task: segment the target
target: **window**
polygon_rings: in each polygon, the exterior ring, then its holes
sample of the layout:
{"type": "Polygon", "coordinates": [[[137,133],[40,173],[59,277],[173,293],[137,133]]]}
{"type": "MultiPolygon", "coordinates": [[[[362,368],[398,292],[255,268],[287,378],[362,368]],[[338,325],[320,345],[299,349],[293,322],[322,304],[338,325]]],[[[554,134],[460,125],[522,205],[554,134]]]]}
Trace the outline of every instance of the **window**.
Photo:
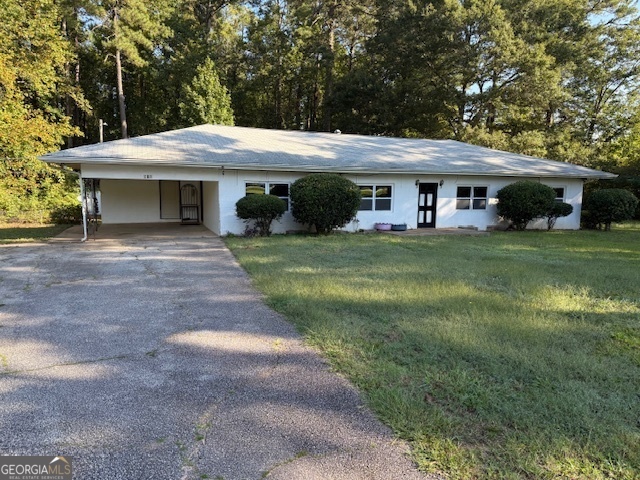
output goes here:
{"type": "Polygon", "coordinates": [[[553,187],[554,190],[556,194],[555,202],[562,203],[564,202],[565,194],[565,188],[563,187],[553,187]]]}
{"type": "Polygon", "coordinates": [[[256,182],[255,182],[246,182],[246,195],[259,194],[265,194],[267,193],[278,197],[285,201],[287,205],[287,210],[289,210],[289,189],[290,185],[287,183],[256,182]]]}
{"type": "Polygon", "coordinates": [[[464,209],[485,210],[487,207],[487,199],[488,187],[482,186],[459,186],[457,189],[456,209],[464,209]]]}
{"type": "Polygon", "coordinates": [[[373,210],[378,211],[391,211],[392,191],[392,185],[359,185],[362,197],[359,209],[361,211],[369,211],[373,210]]]}

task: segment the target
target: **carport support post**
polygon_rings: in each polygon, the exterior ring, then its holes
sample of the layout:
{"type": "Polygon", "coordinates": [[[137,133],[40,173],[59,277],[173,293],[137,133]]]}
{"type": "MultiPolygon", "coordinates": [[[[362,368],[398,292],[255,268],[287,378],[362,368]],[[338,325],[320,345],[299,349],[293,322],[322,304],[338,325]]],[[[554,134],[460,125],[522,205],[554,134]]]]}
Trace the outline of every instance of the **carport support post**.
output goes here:
{"type": "Polygon", "coordinates": [[[86,197],[84,177],[80,176],[81,203],[82,209],[83,232],[84,234],[83,239],[82,237],[81,242],[85,242],[88,238],[87,223],[87,212],[86,197]]]}

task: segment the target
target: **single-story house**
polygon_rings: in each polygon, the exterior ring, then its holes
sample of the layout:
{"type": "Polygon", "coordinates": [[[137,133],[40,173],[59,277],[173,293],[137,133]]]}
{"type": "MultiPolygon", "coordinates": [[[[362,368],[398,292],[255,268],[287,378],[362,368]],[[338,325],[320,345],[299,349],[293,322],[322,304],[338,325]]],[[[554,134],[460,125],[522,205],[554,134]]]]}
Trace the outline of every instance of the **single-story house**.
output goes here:
{"type": "MultiPolygon", "coordinates": [[[[499,223],[496,208],[496,194],[502,187],[521,179],[538,181],[555,189],[558,201],[564,201],[574,206],[572,215],[558,220],[556,229],[579,229],[584,180],[610,178],[616,175],[571,164],[494,150],[450,140],[434,140],[263,129],[204,124],[195,127],[67,149],[42,156],[40,160],[72,167],[84,179],[92,179],[91,185],[99,184],[102,223],[192,222],[201,223],[216,234],[242,234],[246,224],[235,215],[235,203],[246,194],[273,194],[289,202],[290,184],[311,172],[331,172],[343,175],[360,186],[363,196],[358,216],[347,226],[347,230],[372,229],[375,223],[406,223],[410,229],[472,227],[483,230],[499,223]]],[[[288,211],[274,227],[275,233],[301,229],[288,211]]]]}

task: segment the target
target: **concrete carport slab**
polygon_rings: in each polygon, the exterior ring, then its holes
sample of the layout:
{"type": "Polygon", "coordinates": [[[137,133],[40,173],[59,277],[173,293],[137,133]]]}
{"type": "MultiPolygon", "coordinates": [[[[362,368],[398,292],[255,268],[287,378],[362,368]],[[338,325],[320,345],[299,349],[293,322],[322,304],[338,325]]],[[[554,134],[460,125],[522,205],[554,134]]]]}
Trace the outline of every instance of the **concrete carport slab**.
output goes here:
{"type": "MultiPolygon", "coordinates": [[[[172,240],[202,238],[209,238],[217,236],[203,225],[172,223],[151,223],[109,224],[99,225],[98,229],[88,228],[88,236],[87,241],[105,241],[122,240],[135,241],[172,240]]],[[[83,227],[79,224],[66,230],[56,237],[51,239],[51,243],[76,242],[83,238],[83,227]]]]}
{"type": "Polygon", "coordinates": [[[291,325],[265,305],[219,237],[198,235],[173,238],[120,237],[98,241],[0,246],[0,455],[64,455],[73,457],[76,479],[259,479],[424,479],[406,455],[406,447],[364,407],[356,390],[303,343],[291,325]]]}

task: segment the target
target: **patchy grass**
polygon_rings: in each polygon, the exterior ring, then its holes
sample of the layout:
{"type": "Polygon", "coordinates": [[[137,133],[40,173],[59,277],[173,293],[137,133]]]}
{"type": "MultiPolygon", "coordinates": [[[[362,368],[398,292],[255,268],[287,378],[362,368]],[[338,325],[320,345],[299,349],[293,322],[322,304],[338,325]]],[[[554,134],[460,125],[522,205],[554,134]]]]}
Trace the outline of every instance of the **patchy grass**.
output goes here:
{"type": "Polygon", "coordinates": [[[327,237],[283,236],[250,239],[232,238],[225,240],[273,308],[287,316],[311,344],[319,348],[339,371],[347,375],[359,387],[378,416],[411,444],[414,458],[422,470],[444,472],[451,478],[598,478],[636,479],[640,477],[640,226],[636,224],[608,232],[504,232],[485,237],[403,237],[379,234],[335,235],[327,237]]]}
{"type": "Polygon", "coordinates": [[[41,224],[0,224],[0,244],[45,241],[59,234],[71,226],[69,225],[41,224]]]}

